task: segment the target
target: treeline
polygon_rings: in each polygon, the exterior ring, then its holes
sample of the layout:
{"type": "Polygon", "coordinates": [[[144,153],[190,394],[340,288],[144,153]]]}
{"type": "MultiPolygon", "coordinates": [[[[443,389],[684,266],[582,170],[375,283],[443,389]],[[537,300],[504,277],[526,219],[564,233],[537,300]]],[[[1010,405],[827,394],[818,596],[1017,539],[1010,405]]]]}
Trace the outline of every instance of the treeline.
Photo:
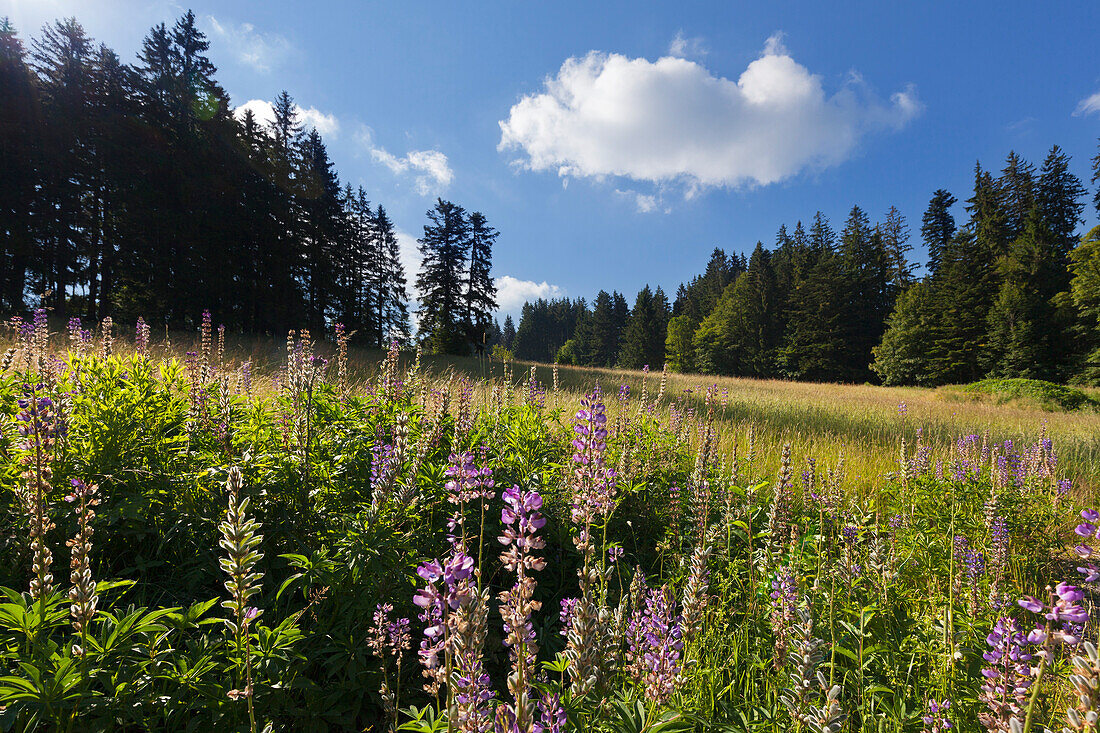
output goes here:
{"type": "MultiPolygon", "coordinates": [[[[236,117],[207,54],[209,43],[189,11],[172,26],[161,24],[149,30],[135,64],[124,64],[108,46],[95,44],[74,18],[47,25],[27,47],[7,19],[0,20],[0,310],[7,314],[43,304],[57,317],[136,319],[183,329],[209,308],[229,328],[270,333],[306,326],[318,332],[337,320],[366,344],[410,337],[407,284],[394,225],[383,206],[371,204],[364,189],[341,184],[319,132],[304,128],[292,98],[284,91],[274,102],[274,120],[264,124],[249,111],[236,117]]],[[[485,327],[485,311],[496,306],[484,283],[490,269],[492,237],[483,216],[451,206],[462,239],[443,259],[443,265],[458,269],[448,277],[465,285],[459,310],[428,311],[428,323],[459,321],[485,327]]],[[[419,276],[430,284],[442,278],[438,261],[419,276]]],[[[431,212],[423,246],[435,253],[431,212]]],[[[447,349],[465,348],[450,334],[447,349]]],[[[480,339],[463,331],[467,342],[480,339]]]]}
{"type": "MultiPolygon", "coordinates": [[[[583,300],[542,300],[525,305],[513,346],[516,357],[589,365],[634,368],[667,362],[676,371],[800,380],[932,385],[973,381],[987,376],[1096,381],[1100,370],[1100,227],[1079,238],[1087,189],[1069,169],[1069,157],[1055,145],[1038,168],[1011,152],[998,176],[977,165],[973,194],[965,201],[966,220],[959,225],[951,211],[958,200],[946,190],[935,191],[918,231],[930,254],[924,276],[917,278],[908,222],[895,207],[875,224],[860,206],[853,207],[839,234],[820,211],[805,225],[781,226],[771,249],[758,242],[748,258],[715,248],[703,274],[680,286],[670,308],[662,291],[644,287],[629,311],[623,295],[600,292],[592,308],[583,300]]],[[[1100,181],[1100,153],[1093,161],[1093,182],[1100,181]]],[[[1099,190],[1092,201],[1100,212],[1099,190]]]]}

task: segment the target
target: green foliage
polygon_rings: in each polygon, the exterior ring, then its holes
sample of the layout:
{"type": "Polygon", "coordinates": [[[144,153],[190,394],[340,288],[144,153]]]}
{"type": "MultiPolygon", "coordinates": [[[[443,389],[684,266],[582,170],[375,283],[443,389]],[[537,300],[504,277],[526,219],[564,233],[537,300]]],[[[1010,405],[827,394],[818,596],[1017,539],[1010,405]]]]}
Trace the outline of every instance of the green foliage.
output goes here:
{"type": "Polygon", "coordinates": [[[1017,378],[989,379],[959,387],[944,388],[945,393],[972,399],[989,399],[998,404],[1018,401],[1037,405],[1046,410],[1059,411],[1100,408],[1100,401],[1078,389],[1040,380],[1017,378]]]}

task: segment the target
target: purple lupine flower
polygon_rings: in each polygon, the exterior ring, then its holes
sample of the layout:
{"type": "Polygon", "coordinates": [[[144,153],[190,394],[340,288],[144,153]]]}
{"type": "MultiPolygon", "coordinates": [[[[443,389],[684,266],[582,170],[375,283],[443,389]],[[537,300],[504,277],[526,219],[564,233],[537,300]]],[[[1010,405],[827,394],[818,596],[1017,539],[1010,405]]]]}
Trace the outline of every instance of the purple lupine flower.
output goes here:
{"type": "Polygon", "coordinates": [[[473,453],[468,451],[462,454],[450,453],[448,468],[444,471],[448,480],[445,485],[448,492],[448,501],[457,507],[448,524],[449,532],[448,539],[456,546],[465,544],[465,524],[464,509],[466,504],[479,500],[483,502],[493,497],[495,484],[492,478],[492,469],[485,467],[479,468],[475,463],[473,453]]]}
{"type": "MultiPolygon", "coordinates": [[[[1089,583],[1095,583],[1100,580],[1100,570],[1095,561],[1100,555],[1092,545],[1082,543],[1075,547],[1075,552],[1084,560],[1088,562],[1076,569],[1086,576],[1084,582],[1089,583]]],[[[1093,509],[1085,509],[1080,512],[1080,516],[1085,521],[1075,528],[1075,533],[1088,540],[1100,540],[1100,512],[1093,509]]]]}
{"type": "Polygon", "coordinates": [[[1041,654],[1049,655],[1049,642],[1074,646],[1079,642],[1081,627],[1088,619],[1088,613],[1080,604],[1085,594],[1076,586],[1061,581],[1052,591],[1048,587],[1050,601],[1046,604],[1031,596],[1025,596],[1017,601],[1019,606],[1033,613],[1042,615],[1046,623],[1042,624],[1029,634],[1028,639],[1031,643],[1045,646],[1041,654]]]}
{"type": "Polygon", "coordinates": [[[683,648],[681,621],[673,612],[670,589],[666,587],[651,590],[647,596],[644,610],[636,611],[630,625],[630,638],[635,645],[628,654],[640,664],[644,696],[658,706],[666,704],[682,681],[680,660],[683,648]]]}
{"type": "Polygon", "coordinates": [[[504,505],[501,516],[505,528],[498,541],[508,549],[500,556],[505,567],[516,575],[516,582],[511,589],[500,594],[501,606],[500,610],[505,632],[505,643],[509,648],[513,671],[506,681],[515,703],[507,707],[507,718],[518,731],[530,730],[533,723],[533,706],[531,702],[531,683],[534,677],[537,654],[536,636],[530,615],[541,607],[541,603],[534,600],[535,580],[527,573],[543,569],[546,561],[530,553],[545,546],[543,539],[536,534],[547,522],[540,512],[542,505],[541,495],[535,491],[524,492],[514,485],[503,492],[504,505]]]}
{"type": "Polygon", "coordinates": [[[574,453],[572,457],[573,467],[573,499],[571,513],[572,521],[579,526],[587,527],[607,515],[611,509],[615,485],[615,472],[605,466],[604,457],[607,436],[605,408],[598,389],[581,400],[581,406],[574,418],[573,432],[576,436],[572,442],[574,453]]]}
{"type": "Polygon", "coordinates": [[[982,656],[991,665],[980,670],[984,679],[979,697],[989,710],[978,715],[986,729],[998,731],[1010,731],[1010,722],[1013,718],[1022,723],[1024,709],[1027,703],[1028,691],[1033,681],[1030,663],[1032,655],[1027,652],[1028,639],[1019,629],[1014,619],[1001,616],[986,639],[991,649],[982,656]]]}
{"type": "Polygon", "coordinates": [[[796,578],[789,567],[785,566],[779,568],[776,578],[772,580],[770,596],[773,602],[771,614],[771,623],[775,641],[775,647],[773,655],[773,663],[777,671],[781,670],[785,662],[795,620],[799,597],[796,578]]]}
{"type": "Polygon", "coordinates": [[[947,714],[951,706],[950,700],[936,701],[935,699],[931,699],[927,702],[925,715],[921,718],[924,725],[924,729],[923,733],[942,733],[953,728],[952,724],[947,716],[947,714]]]}
{"type": "Polygon", "coordinates": [[[556,693],[551,694],[544,694],[540,696],[537,704],[540,715],[538,720],[533,729],[534,733],[563,733],[566,729],[567,715],[561,703],[560,696],[556,693]]]}
{"type": "Polygon", "coordinates": [[[898,414],[903,418],[907,417],[908,409],[907,404],[903,401],[898,404],[898,414]]]}

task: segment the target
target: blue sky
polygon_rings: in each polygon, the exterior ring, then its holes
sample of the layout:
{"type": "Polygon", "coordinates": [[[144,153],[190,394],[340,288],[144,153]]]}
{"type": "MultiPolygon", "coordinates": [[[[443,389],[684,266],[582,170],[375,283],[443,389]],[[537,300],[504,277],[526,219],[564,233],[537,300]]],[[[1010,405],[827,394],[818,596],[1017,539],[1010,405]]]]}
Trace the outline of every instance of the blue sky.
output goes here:
{"type": "Polygon", "coordinates": [[[931,191],[941,186],[966,199],[976,159],[997,170],[1012,148],[1038,165],[1053,142],[1072,154],[1075,172],[1085,180],[1100,132],[1100,2],[675,2],[312,2],[139,2],[127,0],[0,0],[0,15],[9,15],[25,36],[53,18],[75,14],[91,35],[132,61],[149,26],[193,8],[212,43],[211,56],[234,103],[258,109],[285,87],[324,135],[342,179],[365,187],[373,200],[386,206],[402,231],[411,266],[415,239],[437,194],[482,212],[501,232],[494,263],[505,311],[516,312],[525,295],[592,296],[601,288],[634,294],[646,282],[669,291],[701,270],[712,247],[748,252],[758,239],[770,244],[779,225],[808,219],[820,208],[839,230],[850,207],[858,202],[876,220],[893,204],[907,216],[915,236],[931,191]]]}

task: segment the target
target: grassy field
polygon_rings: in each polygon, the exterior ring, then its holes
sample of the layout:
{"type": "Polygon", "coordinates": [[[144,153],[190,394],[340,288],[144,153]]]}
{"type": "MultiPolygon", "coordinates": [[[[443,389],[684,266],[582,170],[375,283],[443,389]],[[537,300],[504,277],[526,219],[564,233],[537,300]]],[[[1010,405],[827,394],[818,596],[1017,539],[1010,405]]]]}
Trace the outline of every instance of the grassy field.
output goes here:
{"type": "MultiPolygon", "coordinates": [[[[1100,411],[1088,406],[1075,410],[1050,409],[1051,405],[1025,395],[1008,398],[991,396],[953,386],[936,389],[765,380],[668,373],[663,410],[677,403],[701,410],[708,387],[718,394],[722,450],[746,450],[751,430],[758,454],[777,462],[783,443],[790,443],[797,464],[809,456],[835,463],[843,458],[846,476],[851,487],[866,487],[883,475],[897,471],[901,436],[912,449],[921,431],[925,443],[944,447],[963,434],[988,435],[991,441],[1033,442],[1042,431],[1053,441],[1063,473],[1076,479],[1075,488],[1090,499],[1100,487],[1100,411]]],[[[558,366],[558,390],[554,390],[553,366],[519,361],[507,364],[474,357],[423,356],[422,365],[438,382],[465,376],[501,380],[510,372],[513,385],[520,389],[534,366],[537,380],[547,389],[547,408],[570,407],[597,382],[609,393],[626,384],[635,396],[645,388],[651,397],[659,391],[662,374],[628,370],[558,366]]],[[[251,360],[258,389],[270,388],[285,360],[285,341],[261,337],[227,338],[225,359],[230,364],[251,360]]],[[[348,377],[353,387],[364,385],[375,376],[385,351],[354,347],[349,350],[348,377]]],[[[172,333],[169,340],[154,338],[153,351],[163,353],[167,342],[170,352],[182,359],[187,351],[199,349],[195,334],[172,333]]],[[[486,405],[490,397],[488,389],[478,384],[474,400],[486,405]]],[[[318,343],[316,352],[332,358],[333,344],[318,343]]],[[[402,354],[402,366],[408,366],[415,356],[411,351],[402,354]]],[[[116,348],[123,352],[132,347],[123,339],[117,339],[116,348]]],[[[609,398],[608,412],[614,416],[618,401],[609,398]]],[[[1086,390],[1092,398],[1100,397],[1100,390],[1086,390]]]]}

